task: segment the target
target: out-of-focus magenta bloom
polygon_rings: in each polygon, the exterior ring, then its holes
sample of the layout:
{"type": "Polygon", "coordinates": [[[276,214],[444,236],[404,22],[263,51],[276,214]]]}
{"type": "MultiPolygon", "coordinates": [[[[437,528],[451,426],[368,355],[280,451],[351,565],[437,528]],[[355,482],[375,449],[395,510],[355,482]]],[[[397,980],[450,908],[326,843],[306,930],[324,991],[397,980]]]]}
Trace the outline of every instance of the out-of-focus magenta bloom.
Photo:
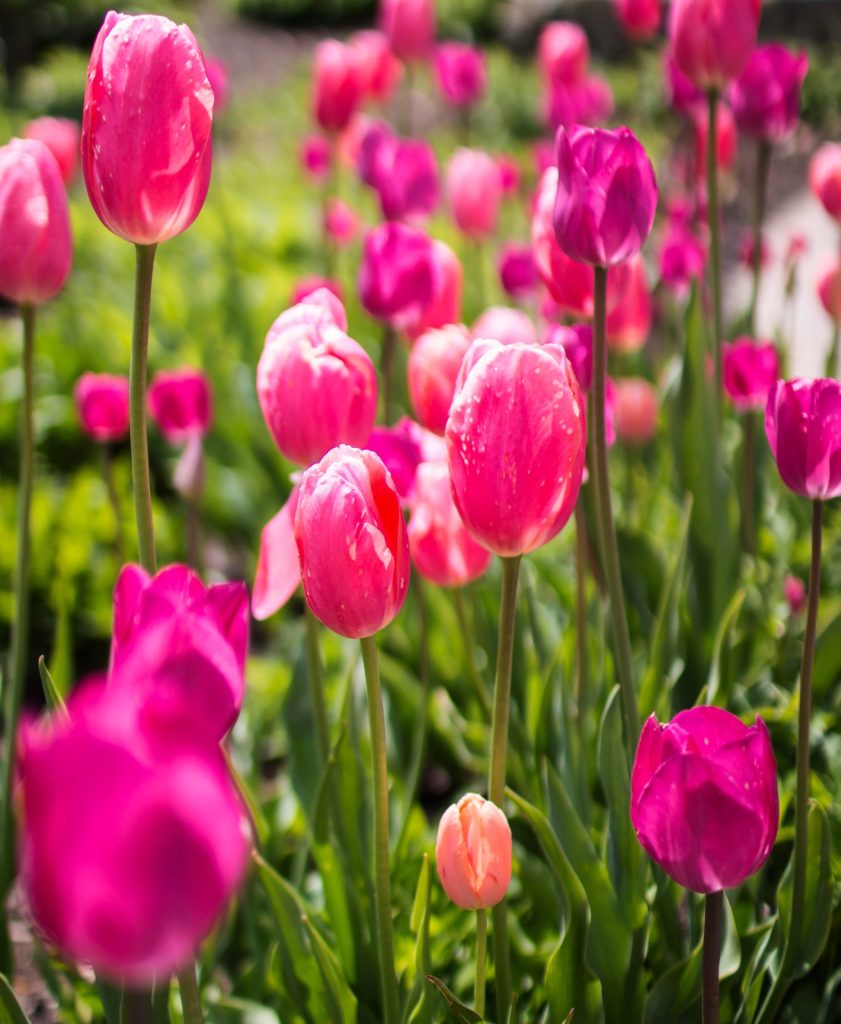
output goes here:
{"type": "Polygon", "coordinates": [[[686,297],[694,280],[702,278],[706,264],[706,248],[702,241],[693,233],[686,216],[670,216],[659,254],[660,272],[663,283],[681,297],[686,297]]]}
{"type": "Polygon", "coordinates": [[[455,252],[445,243],[439,240],[432,240],[431,253],[435,269],[435,291],[431,300],[407,319],[403,328],[410,339],[415,339],[428,330],[459,322],[461,317],[463,278],[462,266],[455,252]]]}
{"type": "Polygon", "coordinates": [[[18,799],[20,810],[20,872],[28,906],[39,928],[67,959],[92,965],[99,976],[147,987],[192,963],[200,945],[227,907],[246,871],[250,845],[246,815],[219,748],[193,742],[192,726],[186,724],[177,742],[163,744],[146,728],[115,686],[87,685],[70,698],[69,717],[59,716],[28,730],[21,754],[18,799]]]}
{"type": "MultiPolygon", "coordinates": [[[[554,169],[557,173],[557,168],[555,162],[555,149],[554,145],[550,140],[542,139],[534,143],[532,150],[534,165],[538,177],[542,178],[547,169],[554,169]]],[[[555,188],[558,186],[555,181],[555,188]]]]}
{"type": "Polygon", "coordinates": [[[613,0],[614,10],[620,23],[629,37],[637,41],[644,41],[650,39],[656,32],[660,25],[661,13],[661,7],[660,0],[613,0]]]}
{"type": "Polygon", "coordinates": [[[564,21],[555,21],[547,24],[542,31],[538,43],[538,63],[545,80],[554,83],[560,82],[567,83],[581,81],[587,73],[590,53],[588,40],[583,28],[574,22],[564,21]]]}
{"type": "Polygon", "coordinates": [[[23,137],[27,139],[35,139],[43,142],[52,153],[58,163],[62,179],[67,186],[74,180],[79,167],[80,127],[78,122],[68,118],[44,116],[28,122],[23,129],[23,137]]]}
{"type": "Polygon", "coordinates": [[[807,594],[806,587],[802,579],[792,575],[786,575],[783,585],[783,593],[792,615],[796,616],[800,614],[805,606],[807,594]]]}
{"type": "Polygon", "coordinates": [[[371,188],[377,189],[381,173],[381,165],[385,160],[386,147],[390,146],[396,138],[395,134],[389,124],[379,119],[373,119],[365,123],[360,132],[359,143],[356,158],[356,167],[360,180],[371,188]],[[383,151],[383,158],[379,156],[381,147],[383,151]]]}
{"type": "Polygon", "coordinates": [[[278,316],[268,333],[257,370],[257,393],[263,416],[277,446],[284,456],[302,467],[310,466],[339,443],[364,444],[374,424],[377,400],[376,372],[368,354],[339,327],[328,309],[310,304],[308,300],[278,316]]]}
{"type": "Polygon", "coordinates": [[[593,330],[590,324],[578,324],[569,326],[556,324],[550,328],[543,342],[558,344],[563,348],[574,371],[581,390],[586,393],[590,390],[592,383],[593,361],[593,330]]]}
{"type": "Polygon", "coordinates": [[[299,492],[297,485],[292,491],[287,501],[262,530],[260,548],[251,601],[251,613],[258,622],[267,619],[282,607],[292,596],[301,580],[300,565],[294,531],[295,514],[299,492]]]}
{"type": "Polygon", "coordinates": [[[593,311],[593,272],[591,267],[567,256],[559,244],[553,227],[553,214],[557,189],[558,175],[557,168],[550,167],[543,173],[538,188],[532,220],[532,247],[538,272],[551,295],[561,308],[573,316],[590,317],[593,311]]]}
{"type": "MultiPolygon", "coordinates": [[[[739,246],[739,261],[746,267],[752,269],[755,253],[755,243],[753,231],[749,230],[742,235],[739,246]]],[[[768,266],[773,260],[773,254],[764,236],[760,235],[760,266],[764,268],[768,266]]]]}
{"type": "Polygon", "coordinates": [[[502,194],[500,173],[496,162],[490,155],[482,151],[460,148],[451,157],[447,170],[447,189],[450,208],[455,222],[459,229],[471,238],[485,238],[496,230],[502,194]]]}
{"type": "Polygon", "coordinates": [[[336,246],[343,247],[349,245],[356,237],[360,228],[360,220],[356,213],[342,200],[337,198],[333,198],[328,201],[324,216],[324,227],[327,235],[336,246]]]}
{"type": "Polygon", "coordinates": [[[316,47],[314,57],[312,107],[314,117],[322,129],[329,133],[339,133],[347,127],[362,101],[364,84],[356,53],[350,45],[330,39],[320,42],[316,47]]]}
{"type": "Polygon", "coordinates": [[[566,524],[577,499],[583,473],[586,436],[584,410],[578,383],[561,345],[503,344],[498,341],[476,341],[464,358],[445,433],[447,442],[454,500],[467,527],[490,551],[503,556],[523,555],[550,541],[566,524]]]}
{"type": "Polygon", "coordinates": [[[703,91],[686,76],[676,63],[673,54],[669,51],[666,55],[664,79],[665,77],[666,94],[669,105],[678,113],[688,118],[694,118],[698,111],[704,109],[706,105],[706,97],[703,91]]]}
{"type": "Polygon", "coordinates": [[[841,263],[837,257],[833,256],[828,258],[819,272],[817,280],[817,292],[822,305],[830,317],[836,322],[841,321],[841,263]]]}
{"type": "Polygon", "coordinates": [[[436,842],[436,866],[442,886],[450,899],[459,907],[470,910],[486,909],[499,903],[506,895],[510,882],[512,863],[512,841],[510,828],[505,814],[496,805],[476,794],[469,793],[448,808],[440,820],[436,842]]]}
{"type": "Polygon", "coordinates": [[[374,177],[373,184],[378,194],[383,217],[389,220],[406,220],[415,221],[426,218],[436,211],[439,201],[439,177],[436,156],[431,146],[423,140],[401,139],[395,136],[382,136],[376,148],[371,173],[374,177]]]}
{"type": "Polygon", "coordinates": [[[139,565],[127,565],[120,572],[114,591],[114,621],[108,684],[137,708],[142,727],[168,741],[184,730],[203,743],[219,743],[232,726],[242,706],[249,627],[247,587],[242,582],[218,584],[206,588],[190,569],[182,565],[170,565],[151,578],[139,565]]]}
{"type": "Polygon", "coordinates": [[[740,413],[764,408],[771,388],[779,378],[779,358],[775,345],[771,342],[761,342],[748,337],[741,337],[730,343],[725,343],[723,347],[723,382],[724,390],[740,413]]]}
{"type": "Polygon", "coordinates": [[[340,282],[330,278],[313,275],[301,279],[297,282],[290,300],[292,306],[303,304],[309,306],[316,305],[327,311],[330,317],[344,332],[347,328],[347,320],[342,298],[342,291],[340,282]]]}
{"type": "Polygon", "coordinates": [[[431,55],[436,31],[436,17],[434,0],[380,0],[379,15],[379,26],[389,39],[392,50],[403,61],[424,61],[431,55]]]}
{"type": "MultiPolygon", "coordinates": [[[[731,109],[724,103],[719,103],[716,108],[717,146],[716,160],[718,168],[724,172],[733,167],[737,155],[738,139],[736,124],[731,109]]],[[[696,165],[696,173],[699,179],[704,180],[706,175],[707,143],[709,135],[709,116],[707,110],[699,110],[693,120],[695,131],[696,165]]]]}
{"type": "Polygon", "coordinates": [[[477,318],[472,327],[471,332],[474,339],[489,339],[498,341],[505,345],[521,344],[532,345],[537,344],[537,333],[533,322],[524,311],[505,306],[495,306],[487,309],[477,318]]]}
{"type": "Polygon", "coordinates": [[[355,52],[364,96],[384,104],[391,98],[402,76],[402,66],[392,51],[387,37],[382,32],[375,30],[363,30],[352,35],[349,40],[349,44],[355,52]]]}
{"type": "Polygon", "coordinates": [[[527,244],[507,243],[501,250],[498,260],[498,266],[500,281],[506,293],[516,299],[522,299],[527,298],[533,294],[539,281],[538,273],[531,246],[527,244]]]}
{"type": "Polygon", "coordinates": [[[132,16],[108,12],[95,42],[89,65],[82,124],[81,163],[89,198],[98,218],[115,234],[135,244],[157,244],[178,235],[191,225],[204,205],[211,174],[213,91],[206,73],[203,55],[190,29],[157,15],[132,16]]]}
{"type": "Polygon", "coordinates": [[[697,706],[676,715],[669,724],[659,724],[653,714],[643,726],[631,777],[631,820],[641,845],[653,860],[680,885],[702,894],[736,887],[761,868],[770,853],[780,824],[776,766],[768,730],[760,718],[750,728],[729,712],[714,706],[697,706]]]}
{"type": "Polygon", "coordinates": [[[217,57],[207,57],[205,63],[206,73],[212,89],[214,98],[214,113],[218,116],[227,108],[229,97],[229,73],[227,64],[221,59],[217,57]]]}
{"type": "Polygon", "coordinates": [[[408,590],[410,563],[407,534],[396,488],[382,460],[372,452],[339,445],[303,474],[295,519],[295,532],[306,598],[315,616],[332,631],[350,638],[369,637],[390,623],[401,609],[408,590]]]}
{"type": "Polygon", "coordinates": [[[573,127],[577,125],[594,126],[604,122],[612,113],[614,104],[612,91],[608,82],[597,75],[587,75],[583,80],[574,82],[553,82],[546,95],[545,119],[552,132],[561,127],[573,127]]]}
{"type": "Polygon", "coordinates": [[[169,442],[177,444],[185,442],[192,437],[204,435],[209,428],[212,417],[212,397],[209,379],[202,371],[191,368],[182,368],[172,371],[159,371],[152,379],[148,393],[149,413],[169,442]]]}
{"type": "Polygon", "coordinates": [[[446,464],[447,457],[445,444],[440,436],[433,434],[418,423],[404,415],[393,427],[375,427],[366,443],[366,449],[378,455],[389,472],[402,504],[409,507],[415,499],[416,474],[421,464],[427,462],[441,462],[446,464]]]}
{"type": "Polygon", "coordinates": [[[487,84],[487,77],[485,57],[480,49],[466,44],[455,42],[448,42],[437,46],[435,54],[435,66],[438,85],[443,97],[454,106],[470,106],[479,101],[484,95],[487,84]]]}
{"type": "Polygon", "coordinates": [[[808,251],[809,245],[807,238],[803,234],[796,233],[791,235],[786,249],[785,258],[786,265],[790,266],[798,261],[800,257],[808,251]]]}
{"type": "Polygon", "coordinates": [[[636,351],[644,345],[650,333],[653,313],[653,304],[645,267],[642,257],[638,254],[626,263],[627,273],[622,275],[624,286],[620,296],[607,316],[606,325],[608,346],[615,351],[630,352],[636,351]]]}
{"type": "Polygon", "coordinates": [[[127,377],[107,374],[98,374],[87,372],[78,379],[74,391],[75,402],[80,422],[84,431],[94,440],[103,443],[121,440],[127,435],[129,427],[129,382],[127,377]]]}
{"type": "Polygon", "coordinates": [[[827,500],[841,495],[841,382],[834,379],[797,379],[777,381],[769,391],[765,415],[765,431],[783,483],[796,493],[812,500],[827,500]]]}
{"type": "Polygon", "coordinates": [[[826,143],[816,150],[811,160],[809,170],[809,183],[813,192],[833,218],[841,221],[841,143],[826,143]]]}
{"type": "Polygon", "coordinates": [[[398,328],[411,323],[417,323],[425,309],[438,293],[441,283],[432,241],[425,233],[413,227],[397,222],[388,222],[369,231],[365,236],[358,283],[361,303],[369,314],[398,328]]]}
{"type": "Polygon", "coordinates": [[[506,154],[501,154],[496,156],[497,165],[499,169],[502,192],[504,196],[511,196],[516,194],[519,188],[521,177],[521,173],[519,164],[516,159],[506,154]]]}
{"type": "Polygon", "coordinates": [[[435,433],[443,435],[455,389],[456,381],[463,357],[472,341],[466,329],[459,325],[450,325],[424,332],[413,344],[409,357],[407,371],[409,398],[415,415],[422,426],[435,433]]]}
{"type": "Polygon", "coordinates": [[[331,169],[331,148],[329,140],[325,136],[318,134],[311,134],[303,138],[300,149],[300,160],[302,168],[315,180],[322,181],[328,177],[331,169]]]}
{"type": "Polygon", "coordinates": [[[653,169],[644,149],[630,130],[624,127],[614,131],[580,128],[559,129],[557,139],[558,167],[558,187],[553,216],[554,229],[560,247],[573,259],[603,267],[609,267],[622,262],[639,252],[652,227],[658,192],[653,169]]]}
{"type": "Polygon", "coordinates": [[[646,379],[633,377],[614,380],[613,409],[613,421],[616,435],[622,442],[632,445],[643,445],[649,442],[656,434],[659,411],[659,402],[656,390],[646,379]]]}
{"type": "Polygon", "coordinates": [[[673,0],[670,10],[669,35],[674,60],[682,72],[701,89],[722,88],[742,73],[756,45],[761,0],[673,0]]]}
{"type": "Polygon", "coordinates": [[[808,58],[803,52],[796,54],[783,45],[774,43],[758,47],[753,51],[745,69],[731,87],[730,100],[739,130],[747,135],[771,142],[779,142],[793,135],[799,118],[801,89],[808,69],[808,58]]]}
{"type": "Polygon", "coordinates": [[[0,294],[18,304],[37,304],[52,298],[64,284],[71,268],[72,246],[68,202],[58,163],[49,148],[39,140],[13,139],[0,149],[0,294]]]}

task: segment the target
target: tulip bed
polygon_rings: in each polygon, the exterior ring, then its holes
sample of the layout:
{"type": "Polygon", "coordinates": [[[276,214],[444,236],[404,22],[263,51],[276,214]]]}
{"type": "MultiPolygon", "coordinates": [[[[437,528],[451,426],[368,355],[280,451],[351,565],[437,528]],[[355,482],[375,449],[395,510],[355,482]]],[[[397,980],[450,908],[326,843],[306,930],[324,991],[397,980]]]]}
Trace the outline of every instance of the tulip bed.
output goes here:
{"type": "MultiPolygon", "coordinates": [[[[718,196],[735,131],[763,169],[805,132],[798,111],[820,108],[828,71],[810,88],[805,57],[775,43],[756,48],[756,1],[679,0],[658,36],[659,4],[617,1],[615,13],[639,47],[627,64],[593,71],[583,30],[566,22],[545,27],[533,63],[452,43],[436,46],[432,3],[383,1],[377,31],[321,43],[274,87],[242,89],[172,21],[107,15],[88,66],[70,59],[60,77],[85,101],[79,174],[77,129],[0,108],[2,137],[27,136],[0,148],[0,292],[10,305],[0,324],[0,556],[5,630],[0,963],[0,1020],[415,1024],[438,1022],[833,1022],[841,1019],[839,944],[841,573],[837,495],[841,493],[841,410],[837,324],[826,379],[789,382],[786,323],[773,340],[754,337],[756,298],[732,323],[722,315],[718,196]]],[[[841,218],[841,151],[825,144],[812,161],[808,183],[830,217],[841,218]]],[[[734,181],[722,191],[764,197],[764,179],[734,181]]],[[[824,306],[838,309],[837,267],[821,284],[824,306]]],[[[764,269],[756,243],[746,257],[757,285],[764,269]]],[[[800,242],[785,257],[794,288],[800,242]]],[[[764,204],[756,202],[752,231],[761,238],[764,204]]]]}

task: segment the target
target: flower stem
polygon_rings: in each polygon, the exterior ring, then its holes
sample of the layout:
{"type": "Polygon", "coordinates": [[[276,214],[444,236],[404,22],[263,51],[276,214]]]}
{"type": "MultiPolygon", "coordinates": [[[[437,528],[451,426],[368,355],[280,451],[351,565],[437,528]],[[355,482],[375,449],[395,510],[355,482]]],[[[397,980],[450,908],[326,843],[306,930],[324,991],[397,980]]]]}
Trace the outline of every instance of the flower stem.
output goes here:
{"type": "Polygon", "coordinates": [[[708,92],[708,121],[707,152],[706,156],[708,221],[710,238],[710,277],[713,311],[714,399],[717,422],[720,418],[723,373],[722,372],[722,345],[723,337],[721,299],[720,220],[718,189],[717,130],[717,111],[719,94],[717,89],[711,88],[708,92]]]}
{"type": "Polygon", "coordinates": [[[771,144],[765,140],[759,140],[757,144],[756,157],[756,172],[754,190],[753,222],[752,285],[749,315],[752,333],[756,334],[756,314],[762,267],[762,228],[764,219],[771,154],[771,144]]]}
{"type": "Polygon", "coordinates": [[[742,533],[744,549],[748,554],[754,554],[756,545],[754,501],[755,494],[756,460],[756,446],[755,442],[756,430],[755,414],[752,410],[748,410],[743,421],[744,432],[743,437],[743,492],[742,515],[742,533]]]}
{"type": "MultiPolygon", "coordinates": [[[[35,450],[34,425],[34,372],[35,306],[27,304],[22,306],[23,338],[22,360],[23,388],[19,427],[20,433],[18,506],[17,511],[17,550],[14,574],[14,611],[11,627],[10,668],[4,688],[4,701],[6,749],[2,773],[2,859],[0,863],[0,918],[3,922],[3,935],[5,939],[5,898],[14,876],[14,838],[13,793],[15,741],[23,697],[28,653],[30,532],[35,450]]],[[[2,963],[2,971],[10,974],[11,963],[2,963]]]]}
{"type": "Polygon", "coordinates": [[[719,970],[721,943],[722,916],[724,893],[720,890],[706,895],[705,906],[702,971],[702,1016],[703,1024],[719,1024],[719,970]]]}
{"type": "Polygon", "coordinates": [[[184,1024],[203,1024],[203,1017],[195,967],[190,964],[178,973],[178,981],[181,994],[184,1024]]]}
{"type": "Polygon", "coordinates": [[[606,317],[607,268],[595,267],[594,320],[593,414],[592,419],[594,480],[599,538],[609,599],[616,668],[620,689],[627,759],[631,766],[640,732],[639,714],[632,672],[631,651],[612,510],[608,472],[605,418],[605,405],[607,366],[606,317]]]}
{"type": "Polygon", "coordinates": [[[375,897],[382,997],[383,1024],[397,1024],[399,1013],[397,985],[394,958],[389,867],[389,814],[385,722],[378,664],[378,655],[375,636],[360,639],[366,682],[373,761],[374,793],[374,829],[375,897]]]}
{"type": "Polygon", "coordinates": [[[485,1007],[485,986],[487,931],[487,911],[481,907],[477,912],[476,950],[474,999],[474,1007],[476,1012],[480,1017],[484,1017],[485,1007]]]}
{"type": "Polygon", "coordinates": [[[136,251],[135,302],[130,368],[130,436],[133,490],[140,562],[148,573],[156,572],[156,562],[146,422],[146,383],[152,280],[156,245],[138,245],[136,251]]]}

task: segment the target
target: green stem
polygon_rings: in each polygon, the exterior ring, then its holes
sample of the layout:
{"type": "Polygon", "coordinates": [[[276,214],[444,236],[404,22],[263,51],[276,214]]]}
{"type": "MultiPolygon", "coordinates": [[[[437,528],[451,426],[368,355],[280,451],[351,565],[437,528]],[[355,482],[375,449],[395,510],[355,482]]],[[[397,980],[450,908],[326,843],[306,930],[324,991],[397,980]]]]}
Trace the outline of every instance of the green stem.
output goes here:
{"type": "Polygon", "coordinates": [[[756,313],[762,268],[762,228],[764,219],[771,154],[771,143],[760,139],[757,143],[756,160],[756,172],[754,190],[753,225],[752,285],[749,315],[752,333],[756,334],[756,313]]]}
{"type": "Polygon", "coordinates": [[[706,894],[705,904],[702,973],[702,1016],[703,1024],[719,1024],[719,971],[722,923],[722,915],[724,895],[723,890],[706,894]]]}
{"type": "Polygon", "coordinates": [[[382,341],[380,369],[380,378],[383,390],[383,399],[384,421],[386,425],[392,423],[393,405],[393,383],[394,365],[397,342],[397,333],[394,327],[385,323],[382,341]]]}
{"type": "Polygon", "coordinates": [[[631,651],[611,502],[607,457],[605,418],[605,402],[607,367],[606,319],[607,268],[595,267],[594,322],[593,413],[592,417],[594,486],[597,498],[596,505],[601,552],[609,599],[616,669],[619,682],[628,762],[632,765],[640,730],[639,715],[632,671],[631,651]]]}
{"type": "MultiPolygon", "coordinates": [[[[23,700],[28,652],[30,585],[29,561],[30,551],[31,509],[35,462],[34,409],[34,380],[35,306],[28,304],[21,307],[23,330],[22,366],[23,394],[20,411],[19,483],[17,517],[17,549],[14,574],[14,608],[11,628],[10,669],[4,689],[4,700],[6,749],[2,772],[2,862],[0,866],[0,919],[3,923],[2,934],[6,937],[5,899],[14,876],[14,825],[13,804],[15,739],[23,700]]],[[[3,942],[3,960],[11,955],[9,945],[3,942]]],[[[3,972],[11,976],[11,962],[1,964],[3,972]]]]}
{"type": "Polygon", "coordinates": [[[462,587],[455,587],[452,592],[459,628],[463,640],[465,657],[470,678],[486,717],[490,719],[492,715],[492,707],[488,691],[476,665],[473,644],[473,636],[466,610],[464,599],[464,591],[462,587]]]}
{"type": "Polygon", "coordinates": [[[375,897],[383,1011],[383,1024],[398,1024],[399,1002],[394,958],[389,863],[389,813],[385,721],[379,675],[378,655],[375,637],[361,637],[362,657],[365,671],[373,761],[374,795],[374,829],[375,897]]]}
{"type": "Polygon", "coordinates": [[[485,908],[477,909],[476,953],[475,968],[474,1003],[475,1011],[480,1017],[484,1017],[485,1007],[486,948],[487,942],[487,913],[485,908]]]}
{"type": "MultiPolygon", "coordinates": [[[[120,1003],[120,1024],[152,1024],[154,1018],[151,992],[147,989],[134,989],[125,987],[122,991],[120,1003]]],[[[187,1019],[185,1014],[185,1023],[187,1019]]]]}
{"type": "Polygon", "coordinates": [[[748,554],[754,554],[756,545],[754,499],[755,494],[756,446],[755,440],[756,430],[755,414],[752,410],[748,410],[743,421],[744,430],[743,451],[743,494],[742,517],[742,532],[744,548],[748,554]]]}
{"type": "Polygon", "coordinates": [[[575,506],[576,552],[575,558],[576,582],[576,691],[575,701],[577,721],[583,744],[584,738],[583,732],[588,688],[589,663],[587,637],[587,590],[586,583],[588,548],[587,543],[587,526],[582,502],[578,501],[575,506]]]}
{"type": "Polygon", "coordinates": [[[122,566],[125,560],[125,550],[120,502],[114,478],[111,447],[106,443],[100,444],[102,474],[105,484],[115,523],[114,551],[118,564],[122,566]]]}
{"type": "Polygon", "coordinates": [[[181,994],[184,1024],[203,1024],[203,1017],[195,967],[190,964],[178,973],[178,981],[181,994]]]}
{"type": "Polygon", "coordinates": [[[330,741],[328,715],[319,645],[318,621],[305,601],[306,644],[308,675],[316,729],[316,737],[322,770],[326,766],[330,752],[330,741]]]}
{"type": "Polygon", "coordinates": [[[716,421],[720,419],[723,372],[722,371],[722,343],[723,339],[721,295],[720,224],[720,216],[718,190],[717,133],[717,120],[718,90],[711,88],[708,92],[707,180],[708,219],[710,239],[710,277],[713,311],[714,399],[715,403],[716,421]]]}
{"type": "Polygon", "coordinates": [[[146,383],[152,280],[156,245],[136,245],[135,303],[130,368],[130,435],[133,490],[140,562],[148,573],[156,572],[156,562],[146,422],[146,383]]]}

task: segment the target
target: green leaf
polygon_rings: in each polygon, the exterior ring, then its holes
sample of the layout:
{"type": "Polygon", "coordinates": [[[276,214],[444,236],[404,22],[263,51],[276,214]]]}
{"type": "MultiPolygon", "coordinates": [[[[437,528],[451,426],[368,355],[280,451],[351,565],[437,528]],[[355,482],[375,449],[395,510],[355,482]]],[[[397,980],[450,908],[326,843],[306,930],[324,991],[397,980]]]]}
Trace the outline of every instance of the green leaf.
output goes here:
{"type": "MultiPolygon", "coordinates": [[[[99,995],[107,1024],[121,1024],[122,1016],[122,990],[119,986],[97,978],[96,988],[99,995]]],[[[43,659],[39,659],[39,669],[40,664],[43,659]]]]}
{"type": "Polygon", "coordinates": [[[61,694],[60,694],[48,669],[43,654],[38,659],[38,667],[45,699],[48,709],[52,712],[57,712],[63,715],[67,716],[67,709],[61,694]]]}
{"type": "Polygon", "coordinates": [[[357,1014],[357,1000],[350,988],[337,959],[308,917],[304,915],[303,922],[309,936],[312,949],[332,1004],[332,1011],[329,1020],[338,1024],[356,1024],[357,1014]]]}
{"type": "Polygon", "coordinates": [[[815,698],[825,695],[837,681],[841,673],[841,612],[828,621],[818,634],[816,640],[813,673],[813,691],[815,698]]]}
{"type": "Polygon", "coordinates": [[[407,1024],[429,1024],[432,1009],[428,997],[428,986],[423,982],[431,970],[431,956],[429,946],[429,926],[431,903],[431,886],[429,856],[424,852],[423,860],[410,918],[410,926],[416,937],[414,960],[416,975],[404,1017],[407,1024]]]}
{"type": "Polygon", "coordinates": [[[831,835],[829,819],[823,807],[814,801],[810,801],[808,814],[806,882],[801,936],[790,936],[793,869],[793,854],[779,890],[779,909],[783,932],[793,944],[793,949],[786,956],[786,962],[791,964],[790,978],[795,979],[808,973],[820,957],[826,944],[832,919],[833,893],[831,866],[831,835]]]}
{"type": "Polygon", "coordinates": [[[484,1018],[461,1002],[439,978],[428,974],[427,979],[439,992],[447,1004],[453,1017],[462,1024],[482,1024],[484,1018]]]}
{"type": "Polygon", "coordinates": [[[3,1024],[32,1024],[21,1007],[9,982],[5,975],[0,974],[0,1019],[3,1024]]]}
{"type": "Polygon", "coordinates": [[[727,706],[732,680],[730,659],[731,637],[733,628],[741,610],[746,594],[744,589],[740,588],[733,595],[720,621],[714,640],[710,670],[706,690],[706,703],[727,706]]]}
{"type": "Polygon", "coordinates": [[[262,1004],[228,995],[218,997],[207,1001],[205,1015],[209,1024],[280,1024],[280,1020],[276,1012],[269,1007],[262,1004]]]}

